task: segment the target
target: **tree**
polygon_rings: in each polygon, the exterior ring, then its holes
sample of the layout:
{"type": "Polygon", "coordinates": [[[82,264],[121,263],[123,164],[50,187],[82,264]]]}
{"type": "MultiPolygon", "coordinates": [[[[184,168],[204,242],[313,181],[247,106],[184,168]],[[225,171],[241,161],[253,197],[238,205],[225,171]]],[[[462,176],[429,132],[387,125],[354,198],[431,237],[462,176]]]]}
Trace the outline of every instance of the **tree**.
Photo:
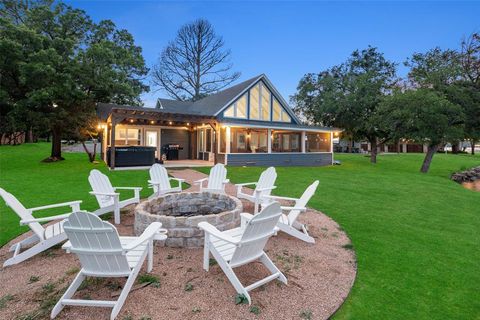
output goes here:
{"type": "Polygon", "coordinates": [[[378,143],[384,143],[390,139],[389,132],[377,125],[375,118],[378,106],[384,95],[388,93],[396,83],[396,64],[387,60],[382,53],[378,52],[377,48],[369,47],[367,49],[354,51],[350,57],[345,63],[331,68],[318,74],[307,74],[301,80],[297,88],[297,92],[291,99],[295,103],[297,112],[301,112],[310,122],[326,125],[338,126],[346,129],[347,134],[355,138],[366,139],[371,143],[371,162],[376,164],[377,148],[378,143]]]}
{"type": "Polygon", "coordinates": [[[158,64],[153,68],[152,77],[152,82],[174,99],[183,100],[197,100],[224,88],[239,78],[240,73],[231,71],[232,65],[230,61],[231,50],[223,50],[224,42],[222,38],[216,34],[212,26],[207,20],[199,19],[180,28],[175,39],[171,42],[167,46],[161,53],[158,64]]]}
{"type": "Polygon", "coordinates": [[[3,60],[0,64],[0,74],[2,78],[0,90],[6,94],[8,103],[28,114],[35,114],[32,118],[47,124],[52,136],[52,149],[49,161],[62,160],[61,154],[61,139],[75,132],[95,116],[95,103],[99,101],[119,103],[139,104],[139,94],[149,88],[142,83],[142,78],[148,73],[140,48],[135,46],[133,38],[126,30],[117,30],[112,21],[102,21],[97,24],[93,23],[84,11],[75,9],[62,3],[52,5],[48,3],[29,7],[21,7],[21,13],[13,15],[12,10],[3,11],[0,20],[0,50],[3,60]]]}
{"type": "Polygon", "coordinates": [[[420,170],[423,173],[428,172],[433,157],[440,147],[449,141],[461,138],[463,134],[464,113],[461,107],[449,101],[446,97],[431,89],[420,89],[403,92],[397,92],[390,96],[385,97],[379,108],[378,113],[383,126],[390,127],[396,138],[404,138],[413,140],[420,143],[424,143],[428,145],[428,150],[420,170]]]}
{"type": "Polygon", "coordinates": [[[465,79],[466,80],[476,85],[480,85],[480,33],[472,33],[471,35],[461,41],[461,54],[460,56],[463,74],[465,79]]]}
{"type": "Polygon", "coordinates": [[[466,138],[471,140],[471,152],[473,156],[475,153],[475,145],[480,139],[480,102],[478,98],[480,95],[480,33],[474,33],[462,40],[461,47],[461,54],[460,56],[464,81],[464,87],[468,94],[466,98],[466,103],[458,102],[464,107],[466,115],[466,121],[465,128],[466,138]]]}
{"type": "Polygon", "coordinates": [[[472,147],[471,154],[475,155],[475,146],[476,142],[480,141],[480,88],[469,81],[458,81],[445,89],[445,95],[450,101],[462,107],[465,115],[464,132],[463,138],[469,139],[472,147]]]}
{"type": "Polygon", "coordinates": [[[408,74],[408,77],[414,87],[426,88],[430,88],[435,90],[441,92],[448,86],[461,78],[461,71],[460,56],[456,50],[443,50],[437,47],[424,53],[414,53],[411,58],[407,59],[404,64],[411,69],[408,74]]]}

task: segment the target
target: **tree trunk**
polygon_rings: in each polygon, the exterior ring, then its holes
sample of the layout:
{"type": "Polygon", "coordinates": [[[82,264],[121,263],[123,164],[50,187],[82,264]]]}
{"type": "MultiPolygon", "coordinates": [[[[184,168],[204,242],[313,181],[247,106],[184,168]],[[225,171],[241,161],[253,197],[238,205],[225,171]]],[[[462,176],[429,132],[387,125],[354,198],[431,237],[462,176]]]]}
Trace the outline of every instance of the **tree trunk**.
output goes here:
{"type": "Polygon", "coordinates": [[[454,154],[458,154],[460,149],[460,142],[454,142],[456,143],[452,143],[452,153],[454,154]]]}
{"type": "Polygon", "coordinates": [[[471,140],[471,155],[475,155],[475,146],[476,142],[475,140],[471,140]]]}
{"type": "Polygon", "coordinates": [[[44,162],[53,162],[57,161],[64,160],[64,159],[61,154],[61,131],[59,128],[56,128],[52,129],[52,146],[51,153],[50,157],[44,160],[44,162]]]}
{"type": "Polygon", "coordinates": [[[371,146],[371,150],[370,161],[372,163],[377,163],[377,141],[376,139],[372,139],[374,140],[370,141],[371,146]]]}
{"type": "Polygon", "coordinates": [[[432,159],[434,155],[438,150],[439,149],[439,145],[429,145],[428,148],[427,153],[425,157],[420,171],[423,173],[427,173],[429,169],[432,159]]]}
{"type": "Polygon", "coordinates": [[[94,140],[93,143],[93,152],[89,152],[88,148],[86,146],[85,142],[83,141],[81,142],[84,149],[88,156],[90,162],[94,162],[96,157],[96,148],[97,144],[94,140]]]}
{"type": "Polygon", "coordinates": [[[354,153],[354,141],[353,136],[349,141],[349,151],[347,152],[351,153],[354,153]]]}
{"type": "Polygon", "coordinates": [[[33,143],[34,141],[33,135],[33,131],[32,127],[29,127],[28,131],[26,133],[25,142],[28,143],[33,143]]]}

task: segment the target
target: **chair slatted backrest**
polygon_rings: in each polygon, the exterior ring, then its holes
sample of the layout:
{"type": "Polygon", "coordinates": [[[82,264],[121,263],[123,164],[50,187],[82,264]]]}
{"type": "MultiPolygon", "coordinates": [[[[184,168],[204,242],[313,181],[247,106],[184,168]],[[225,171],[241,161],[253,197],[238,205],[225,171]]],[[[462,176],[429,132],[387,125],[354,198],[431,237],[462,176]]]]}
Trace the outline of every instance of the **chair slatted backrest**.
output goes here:
{"type": "Polygon", "coordinates": [[[113,225],[108,222],[102,220],[94,214],[86,212],[76,212],[71,214],[63,226],[66,233],[71,243],[71,252],[76,253],[85,272],[92,274],[111,275],[124,275],[130,273],[130,268],[126,256],[123,251],[117,230],[113,225]]]}
{"type": "MultiPolygon", "coordinates": [[[[108,177],[104,174],[98,170],[94,169],[91,171],[88,179],[93,191],[95,192],[108,193],[114,193],[115,191],[108,177]]],[[[101,208],[109,206],[114,204],[114,201],[112,197],[105,196],[99,195],[95,195],[98,203],[101,208]]]]}
{"type": "MultiPolygon", "coordinates": [[[[34,219],[32,213],[21,204],[16,197],[9,193],[4,189],[0,188],[0,195],[3,199],[8,207],[9,207],[23,220],[29,220],[34,219]]],[[[28,224],[29,228],[42,240],[46,239],[44,237],[45,230],[39,222],[33,222],[28,224]]]]}
{"type": "Polygon", "coordinates": [[[224,185],[223,183],[226,179],[227,175],[227,171],[224,165],[219,163],[218,162],[210,171],[207,189],[218,190],[222,190],[224,189],[224,185]]]}
{"type": "MultiPolygon", "coordinates": [[[[274,167],[270,167],[261,173],[263,174],[261,174],[256,186],[256,189],[269,188],[271,188],[274,186],[277,176],[277,175],[276,171],[274,167]]],[[[263,191],[260,196],[267,196],[271,194],[271,189],[269,190],[263,191]]]]}
{"type": "Polygon", "coordinates": [[[169,178],[168,173],[165,167],[161,165],[156,163],[157,164],[153,164],[149,171],[150,177],[151,180],[159,184],[152,185],[155,193],[159,191],[158,189],[162,190],[166,190],[171,189],[171,186],[169,178]]]}
{"type": "MultiPolygon", "coordinates": [[[[306,207],[306,206],[313,195],[314,195],[317,188],[319,184],[319,180],[316,180],[306,189],[300,198],[296,201],[295,206],[296,207],[302,208],[306,207]]],[[[302,212],[299,210],[292,210],[288,213],[288,217],[289,225],[292,225],[296,220],[300,214],[302,212]]]]}
{"type": "Polygon", "coordinates": [[[274,233],[275,226],[276,226],[282,213],[280,205],[278,202],[273,202],[268,205],[259,213],[254,216],[246,225],[241,238],[239,247],[237,246],[230,262],[233,265],[247,261],[251,261],[257,258],[261,255],[268,240],[274,233]]]}

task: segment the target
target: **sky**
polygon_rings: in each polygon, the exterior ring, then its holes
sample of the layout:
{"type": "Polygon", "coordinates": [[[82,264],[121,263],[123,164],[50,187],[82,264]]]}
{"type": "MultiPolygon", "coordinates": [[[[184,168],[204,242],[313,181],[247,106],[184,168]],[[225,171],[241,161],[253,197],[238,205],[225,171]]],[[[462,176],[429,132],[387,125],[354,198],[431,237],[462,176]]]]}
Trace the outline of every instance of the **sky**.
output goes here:
{"type": "MultiPolygon", "coordinates": [[[[214,2],[192,1],[183,2],[137,1],[67,1],[71,6],[83,9],[96,21],[111,19],[119,28],[126,29],[133,34],[137,45],[142,47],[147,66],[151,68],[157,62],[159,55],[168,42],[174,39],[177,31],[182,25],[198,18],[205,18],[211,22],[217,34],[223,37],[226,48],[232,51],[233,70],[241,72],[240,82],[260,74],[265,73],[287,101],[295,93],[298,82],[307,73],[318,72],[345,61],[353,50],[366,48],[369,44],[376,47],[389,59],[398,63],[398,75],[405,76],[408,71],[402,63],[415,52],[424,52],[435,47],[458,49],[462,38],[480,29],[480,2],[442,1],[437,2],[393,1],[354,2],[294,1],[220,1],[214,2]]],[[[157,97],[169,97],[153,86],[150,92],[141,96],[146,107],[154,106],[157,97]]]]}

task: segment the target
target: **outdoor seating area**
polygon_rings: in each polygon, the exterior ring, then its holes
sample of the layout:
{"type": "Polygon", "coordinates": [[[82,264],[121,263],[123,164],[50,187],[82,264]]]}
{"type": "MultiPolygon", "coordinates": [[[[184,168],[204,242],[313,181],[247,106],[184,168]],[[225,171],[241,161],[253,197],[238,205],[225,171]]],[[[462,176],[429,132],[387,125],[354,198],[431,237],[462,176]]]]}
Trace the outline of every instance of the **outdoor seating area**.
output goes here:
{"type": "MultiPolygon", "coordinates": [[[[4,200],[21,218],[21,223],[29,226],[34,235],[20,236],[21,240],[12,246],[13,256],[4,262],[4,269],[0,275],[0,281],[6,280],[9,273],[16,272],[23,276],[32,272],[31,268],[58,259],[55,269],[69,267],[79,271],[62,273],[77,274],[74,279],[63,280],[68,287],[58,292],[51,317],[89,319],[94,311],[88,309],[110,310],[109,319],[115,319],[122,311],[124,304],[128,305],[130,291],[135,291],[133,301],[127,309],[131,312],[133,306],[147,308],[146,301],[138,298],[148,291],[135,285],[146,261],[146,274],[162,274],[162,291],[171,289],[163,281],[174,275],[178,278],[180,270],[197,274],[185,284],[181,300],[194,288],[201,296],[196,302],[210,304],[202,308],[212,309],[220,308],[220,314],[228,310],[228,302],[223,309],[211,303],[208,299],[220,299],[219,293],[227,293],[232,307],[235,303],[270,305],[264,313],[275,312],[277,300],[271,296],[285,296],[285,307],[292,303],[300,303],[305,298],[314,296],[326,317],[337,309],[346,297],[353,283],[356,271],[353,251],[340,247],[349,243],[347,236],[338,230],[336,223],[320,213],[307,208],[308,202],[317,189],[320,181],[314,181],[299,198],[272,196],[277,176],[275,167],[268,168],[261,173],[257,182],[230,184],[226,167],[220,163],[211,168],[208,178],[199,172],[187,169],[168,172],[161,164],[155,164],[149,169],[150,177],[148,183],[153,192],[146,201],[140,200],[140,187],[113,187],[108,176],[95,169],[91,170],[88,180],[99,206],[95,212],[81,211],[81,200],[38,208],[27,209],[11,194],[0,188],[0,194],[4,200]],[[91,278],[102,279],[97,284],[108,279],[126,279],[126,283],[115,285],[119,290],[114,299],[105,299],[105,288],[85,289],[85,283],[92,282],[91,278]],[[70,205],[71,209],[64,214],[46,218],[35,219],[32,214],[39,209],[70,205]],[[322,250],[332,251],[328,259],[319,254],[315,238],[321,238],[322,250]],[[132,191],[135,196],[121,201],[118,189],[132,191]],[[114,225],[100,218],[108,213],[112,213],[114,225]],[[48,249],[55,251],[53,259],[42,253],[48,249]],[[192,186],[182,191],[184,181],[192,186]],[[40,222],[55,221],[43,227],[40,222]],[[62,249],[49,249],[62,243],[62,249]],[[328,236],[331,229],[335,230],[335,236],[328,236]],[[318,287],[323,287],[326,291],[316,292],[318,287]],[[326,270],[318,276],[318,268],[326,270]],[[77,293],[88,290],[88,295],[77,293]],[[176,187],[171,185],[171,180],[175,180],[176,187]]],[[[147,298],[150,303],[155,299],[155,304],[163,305],[165,298],[161,294],[147,298]]],[[[11,253],[0,251],[0,259],[11,253]]],[[[161,306],[155,313],[167,312],[161,306]]],[[[14,283],[6,281],[7,288],[14,283]]],[[[58,273],[51,272],[50,278],[58,273]]]]}

